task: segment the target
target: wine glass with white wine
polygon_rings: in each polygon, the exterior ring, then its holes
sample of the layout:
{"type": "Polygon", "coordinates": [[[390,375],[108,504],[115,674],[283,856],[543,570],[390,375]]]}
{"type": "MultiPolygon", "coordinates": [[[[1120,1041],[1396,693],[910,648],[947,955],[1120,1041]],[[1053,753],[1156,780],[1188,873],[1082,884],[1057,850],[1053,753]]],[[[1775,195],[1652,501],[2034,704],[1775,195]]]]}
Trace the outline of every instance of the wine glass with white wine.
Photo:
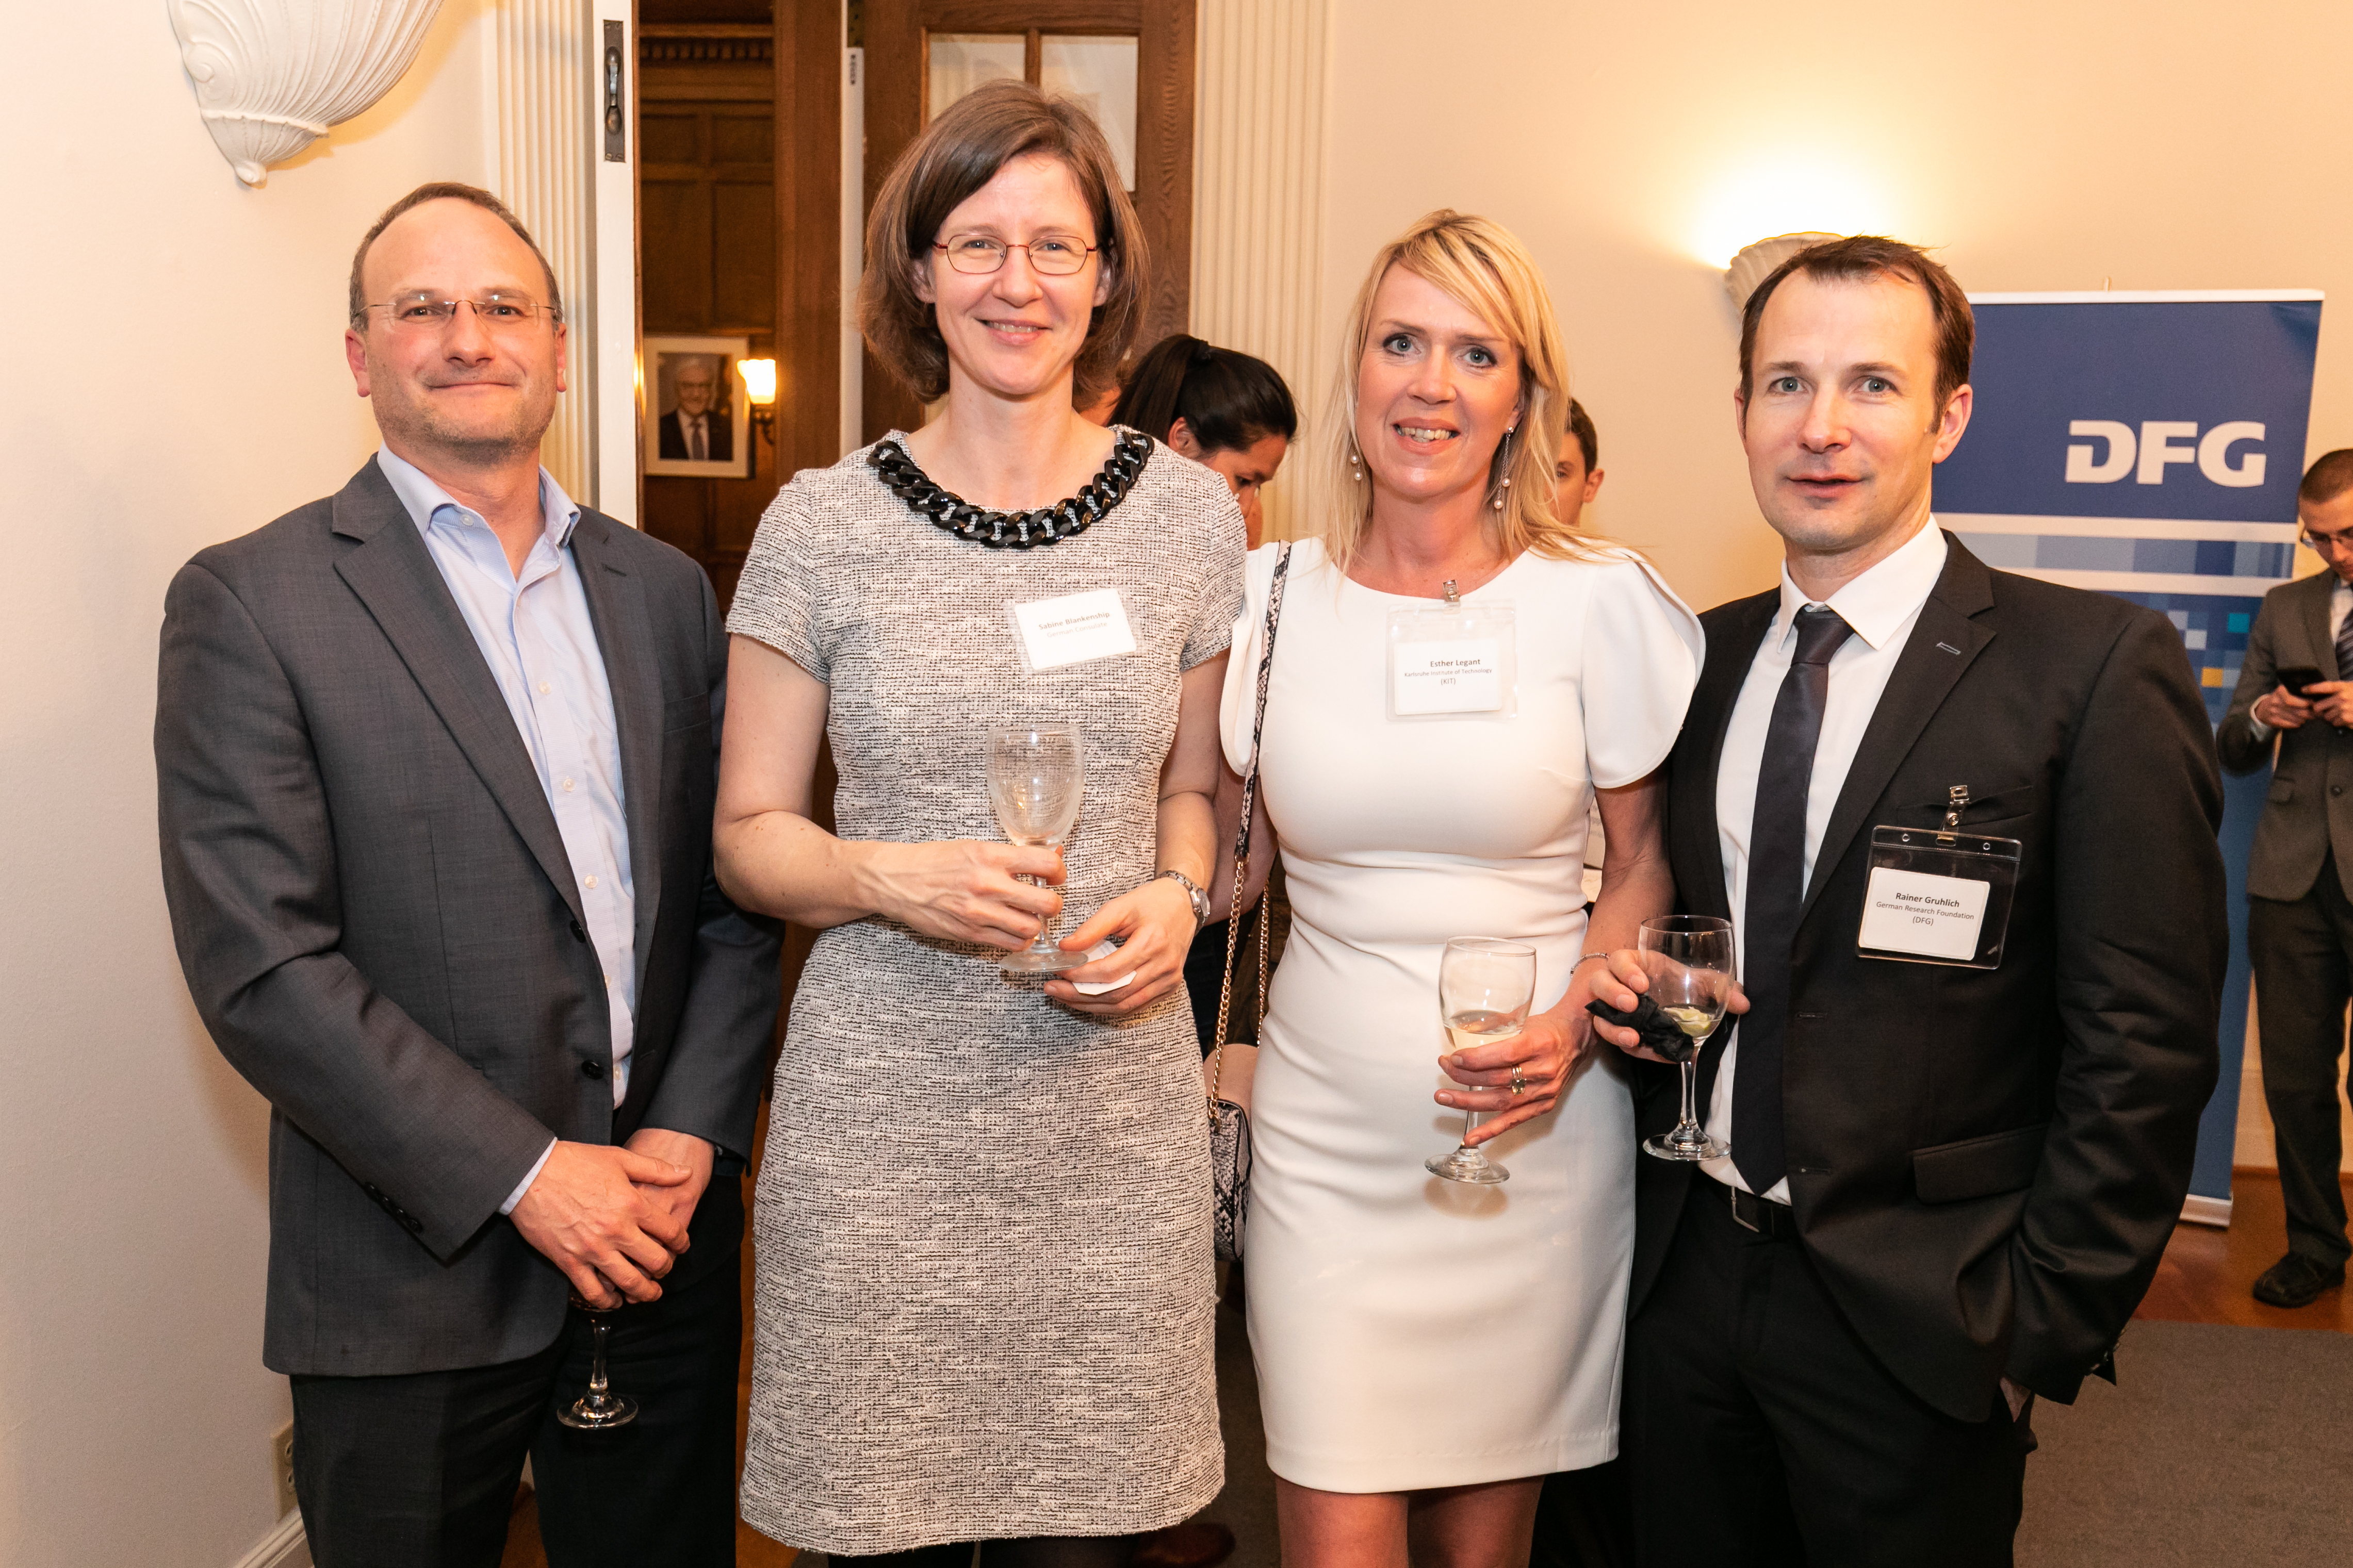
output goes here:
{"type": "MultiPolygon", "coordinates": [[[[1441,958],[1439,989],[1442,1023],[1453,1050],[1461,1051],[1514,1037],[1523,1031],[1533,1004],[1537,954],[1531,945],[1500,939],[1470,937],[1449,940],[1441,958]]],[[[1450,1153],[1426,1160],[1425,1168],[1447,1180],[1476,1184],[1495,1184],[1508,1180],[1509,1173],[1468,1142],[1478,1113],[1466,1108],[1461,1145],[1450,1153]]]]}
{"type": "MultiPolygon", "coordinates": [[[[1061,846],[1080,816],[1084,790],[1082,732],[1076,724],[1001,724],[991,728],[987,740],[987,776],[989,797],[997,820],[1010,840],[1018,846],[1061,846]]],[[[1049,921],[1041,921],[1038,935],[1027,949],[997,955],[999,968],[1026,973],[1053,973],[1080,966],[1091,961],[1085,952],[1064,952],[1048,940],[1049,921]]]]}
{"type": "Polygon", "coordinates": [[[1729,921],[1716,917],[1676,915],[1644,921],[1638,934],[1638,950],[1650,983],[1649,994],[1662,1014],[1682,1031],[1683,1040],[1652,1047],[1681,1065],[1682,1109],[1679,1123],[1671,1131],[1644,1141],[1644,1152],[1660,1158],[1683,1162],[1707,1161],[1729,1153],[1729,1146],[1709,1135],[1694,1113],[1695,1068],[1702,1043],[1721,1026],[1727,1007],[1734,969],[1733,931],[1729,921]]]}

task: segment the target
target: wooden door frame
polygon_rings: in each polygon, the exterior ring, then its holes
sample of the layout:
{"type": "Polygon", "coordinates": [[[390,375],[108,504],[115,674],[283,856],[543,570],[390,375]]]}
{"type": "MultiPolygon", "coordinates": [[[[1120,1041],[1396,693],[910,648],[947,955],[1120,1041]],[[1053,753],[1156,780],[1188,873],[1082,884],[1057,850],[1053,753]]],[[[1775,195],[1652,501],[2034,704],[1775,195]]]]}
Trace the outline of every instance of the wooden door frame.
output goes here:
{"type": "MultiPolygon", "coordinates": [[[[1009,28],[1004,21],[1009,0],[869,0],[863,14],[868,79],[864,210],[870,211],[886,175],[924,122],[923,95],[877,91],[874,83],[923,80],[927,31],[1134,34],[1138,38],[1136,191],[1155,195],[1146,207],[1145,237],[1151,252],[1151,283],[1139,344],[1188,329],[1197,35],[1196,0],[1020,0],[1021,29],[1009,28]]],[[[921,423],[922,410],[913,395],[869,354],[864,374],[865,437],[872,441],[892,426],[911,428],[921,423]]]]}
{"type": "Polygon", "coordinates": [[[844,0],[775,0],[775,58],[776,76],[775,162],[779,296],[776,321],[779,386],[774,428],[779,479],[803,468],[828,467],[840,457],[841,61],[846,40],[844,0]]]}

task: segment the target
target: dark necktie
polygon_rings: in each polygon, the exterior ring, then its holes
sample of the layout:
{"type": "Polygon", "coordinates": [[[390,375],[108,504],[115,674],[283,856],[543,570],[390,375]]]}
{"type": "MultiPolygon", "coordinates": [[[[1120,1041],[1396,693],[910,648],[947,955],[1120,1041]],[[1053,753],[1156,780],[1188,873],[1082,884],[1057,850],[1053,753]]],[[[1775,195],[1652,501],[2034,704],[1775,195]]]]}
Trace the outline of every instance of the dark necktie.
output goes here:
{"type": "Polygon", "coordinates": [[[2337,634],[2334,643],[2338,679],[2353,679],[2353,613],[2348,613],[2337,634]]]}
{"type": "Polygon", "coordinates": [[[1748,853],[1744,923],[1747,955],[1741,968],[1750,1007],[1737,1027],[1738,1058],[1733,1092],[1732,1159],[1751,1191],[1762,1195],[1785,1177],[1782,1045],[1790,997],[1792,942],[1804,894],[1804,856],[1809,794],[1829,685],[1829,662],[1852,630],[1832,610],[1808,605],[1796,616],[1797,650],[1775,700],[1759,769],[1748,853]]]}
{"type": "Polygon", "coordinates": [[[705,426],[702,418],[697,417],[692,421],[691,431],[691,460],[707,460],[705,447],[705,426]]]}

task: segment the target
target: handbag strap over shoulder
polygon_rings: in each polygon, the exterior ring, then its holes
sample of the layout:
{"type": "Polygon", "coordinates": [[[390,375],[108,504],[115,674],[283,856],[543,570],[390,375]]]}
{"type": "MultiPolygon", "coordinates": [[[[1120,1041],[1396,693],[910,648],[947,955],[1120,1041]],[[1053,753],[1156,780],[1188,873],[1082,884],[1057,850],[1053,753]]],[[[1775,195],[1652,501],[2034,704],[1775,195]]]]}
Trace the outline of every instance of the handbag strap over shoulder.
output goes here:
{"type": "MultiPolygon", "coordinates": [[[[1269,589],[1262,651],[1256,672],[1253,722],[1249,763],[1241,795],[1241,811],[1235,841],[1232,902],[1229,919],[1228,944],[1213,1047],[1218,1062],[1208,1095],[1212,1121],[1221,1084],[1231,1005],[1240,926],[1260,773],[1260,757],[1273,653],[1293,545],[1287,542],[1280,545],[1269,589]]],[[[1262,911],[1259,926],[1260,982],[1256,995],[1256,1017],[1262,1022],[1267,987],[1271,922],[1262,911]]]]}

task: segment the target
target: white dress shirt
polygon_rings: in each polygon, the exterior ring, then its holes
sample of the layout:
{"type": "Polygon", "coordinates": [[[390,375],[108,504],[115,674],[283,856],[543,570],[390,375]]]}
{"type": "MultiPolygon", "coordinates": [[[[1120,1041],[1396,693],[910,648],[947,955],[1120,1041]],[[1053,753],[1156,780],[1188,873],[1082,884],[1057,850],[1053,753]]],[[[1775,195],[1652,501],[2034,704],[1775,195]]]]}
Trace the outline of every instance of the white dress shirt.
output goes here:
{"type": "MultiPolygon", "coordinates": [[[[421,470],[387,449],[379,449],[377,462],[413,520],[497,683],[540,779],[571,866],[589,937],[602,967],[608,997],[614,1105],[625,1099],[634,1033],[635,906],[616,717],[608,678],[569,540],[580,512],[543,468],[539,478],[544,526],[518,574],[509,564],[503,545],[480,514],[459,504],[421,470]]],[[[553,1152],[553,1140],[500,1211],[510,1213],[553,1152]]]]}
{"type": "MultiPolygon", "coordinates": [[[[1840,589],[1826,603],[1853,631],[1830,659],[1826,704],[1808,790],[1803,862],[1807,885],[1830,817],[1882,692],[1946,563],[1947,545],[1933,516],[1907,542],[1840,589]]],[[[1748,948],[1745,925],[1749,840],[1754,824],[1757,789],[1773,707],[1796,650],[1796,614],[1810,605],[1783,567],[1779,606],[1752,662],[1729,719],[1717,773],[1716,811],[1720,849],[1735,936],[1736,966],[1744,972],[1748,948]]],[[[1738,1043],[1736,1029],[1715,1079],[1705,1121],[1707,1132],[1728,1144],[1736,1143],[1732,1117],[1738,1043]]],[[[1730,1156],[1704,1162],[1701,1169],[1719,1182],[1748,1190],[1730,1156]]],[[[1786,1205],[1790,1199],[1786,1176],[1763,1195],[1786,1205]]]]}

